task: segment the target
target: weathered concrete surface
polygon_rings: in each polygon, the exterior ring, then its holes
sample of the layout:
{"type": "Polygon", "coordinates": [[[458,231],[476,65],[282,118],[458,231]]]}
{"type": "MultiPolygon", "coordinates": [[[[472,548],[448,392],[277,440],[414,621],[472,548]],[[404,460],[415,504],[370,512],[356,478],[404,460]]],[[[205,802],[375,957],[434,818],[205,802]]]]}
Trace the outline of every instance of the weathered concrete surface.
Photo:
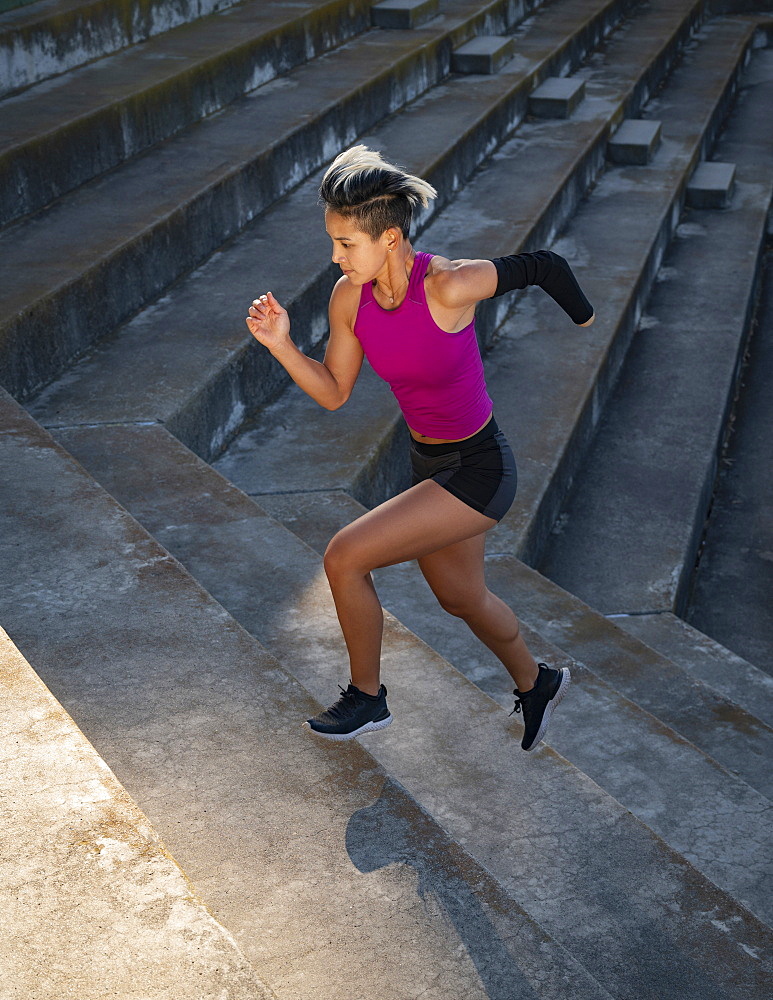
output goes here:
{"type": "MultiPolygon", "coordinates": [[[[276,385],[276,376],[269,377],[267,396],[255,392],[266,380],[266,369],[246,354],[243,321],[245,294],[260,273],[286,287],[286,281],[300,274],[301,301],[292,303],[303,348],[319,340],[325,326],[325,304],[332,282],[321,262],[328,257],[329,243],[321,225],[313,183],[292,197],[288,214],[283,203],[271,209],[249,233],[206,265],[131,326],[128,360],[132,383],[175,389],[182,381],[175,368],[202,338],[194,370],[200,373],[174,423],[174,431],[198,453],[210,458],[248,411],[268,399],[276,385]],[[308,258],[301,264],[286,231],[311,231],[308,258]],[[146,376],[138,377],[137,365],[146,355],[150,359],[146,376]],[[161,383],[156,376],[160,362],[166,369],[161,383]],[[173,364],[158,358],[162,350],[174,359],[173,364]],[[228,300],[223,289],[236,289],[228,300]],[[319,238],[320,258],[313,255],[319,238]],[[238,331],[239,351],[232,348],[238,331]],[[191,312],[198,316],[191,330],[191,312]]],[[[141,187],[133,193],[115,191],[116,178],[99,183],[98,209],[81,203],[79,194],[68,200],[69,221],[56,212],[29,246],[17,234],[12,257],[26,260],[36,273],[32,282],[26,268],[16,277],[17,288],[4,308],[24,316],[8,335],[23,341],[24,351],[18,396],[66,364],[67,356],[140,307],[152,289],[158,289],[180,265],[163,238],[158,255],[143,247],[145,269],[138,269],[130,241],[115,241],[123,223],[134,218],[130,207],[117,218],[115,205],[146,196],[148,164],[140,168],[130,165],[115,174],[124,180],[140,169],[141,187]],[[71,250],[71,231],[85,213],[109,242],[96,245],[98,263],[86,269],[62,265],[71,250]],[[45,293],[44,270],[53,281],[45,293]],[[59,335],[51,344],[52,321],[59,335]]],[[[514,61],[500,80],[477,81],[472,95],[466,81],[449,81],[421,108],[413,107],[407,120],[387,123],[367,140],[407,151],[410,167],[424,174],[444,192],[441,205],[524,113],[531,78],[568,58],[579,59],[623,8],[622,0],[610,1],[591,11],[578,2],[546,13],[519,42],[524,53],[520,62],[514,61]]],[[[287,126],[287,116],[301,99],[291,88],[274,94],[278,117],[260,122],[275,141],[287,126]]],[[[261,198],[270,200],[271,177],[282,192],[302,161],[308,165],[309,149],[303,148],[294,162],[261,174],[261,198]]],[[[110,382],[116,381],[125,331],[105,350],[109,350],[110,382]]],[[[104,394],[86,383],[73,390],[74,400],[101,399],[104,394]]],[[[173,403],[167,392],[145,419],[166,419],[157,412],[173,403]]],[[[190,186],[190,157],[182,156],[180,184],[190,186]]],[[[184,260],[198,236],[190,232],[182,238],[184,260]]],[[[6,362],[5,385],[14,385],[13,364],[6,362]]],[[[246,197],[237,205],[240,212],[259,208],[246,197]]],[[[210,240],[211,213],[199,220],[210,240]]],[[[177,232],[179,219],[174,214],[169,224],[177,232]]],[[[83,382],[93,379],[93,369],[89,366],[83,382]]],[[[172,169],[163,159],[164,177],[172,169]]],[[[162,204],[165,213],[175,202],[162,204]]],[[[158,197],[148,194],[148,204],[158,197]]]]}
{"type": "MultiPolygon", "coordinates": [[[[751,996],[767,974],[760,965],[762,925],[705,879],[627,811],[569,763],[546,748],[530,758],[519,750],[516,729],[497,705],[391,617],[387,618],[383,673],[397,721],[380,739],[367,741],[370,752],[478,863],[483,864],[522,907],[571,952],[607,991],[618,998],[669,997],[701,1000],[751,996]],[[745,935],[734,944],[712,919],[745,935]],[[754,949],[754,959],[740,944],[754,949]]],[[[182,558],[190,570],[322,701],[329,699],[337,680],[345,679],[345,650],[319,557],[263,513],[246,515],[248,499],[231,488],[217,485],[215,474],[192,456],[172,462],[181,447],[171,439],[163,447],[160,428],[76,428],[58,432],[108,486],[182,558]],[[154,453],[161,473],[138,485],[132,470],[154,453]]]]}
{"type": "Polygon", "coordinates": [[[748,363],[742,377],[742,389],[734,414],[732,435],[724,455],[688,614],[689,621],[769,674],[773,673],[773,457],[771,450],[771,401],[773,390],[773,257],[768,253],[763,292],[756,327],[749,346],[748,363]]]}
{"type": "MultiPolygon", "coordinates": [[[[444,76],[447,71],[447,34],[436,32],[426,39],[407,31],[388,44],[391,33],[372,32],[265,85],[197,125],[78,190],[43,213],[0,235],[0,253],[8,253],[7,279],[0,294],[0,380],[11,392],[24,399],[69,364],[75,356],[140,308],[183,273],[201,263],[223,243],[352,139],[444,76]],[[77,252],[73,253],[74,232],[78,234],[77,252]]],[[[56,176],[48,166],[58,158],[55,150],[46,150],[41,160],[45,177],[56,176]]]]}
{"type": "Polygon", "coordinates": [[[135,0],[131,3],[117,3],[113,0],[37,0],[31,9],[14,10],[0,16],[0,96],[12,90],[22,88],[129,45],[133,45],[185,22],[204,16],[216,9],[221,10],[239,0],[177,0],[173,5],[164,0],[135,0]]]}
{"type": "MultiPolygon", "coordinates": [[[[564,495],[592,439],[605,402],[613,386],[643,306],[676,222],[686,179],[703,146],[711,141],[723,120],[741,58],[753,39],[748,27],[730,22],[708,26],[701,34],[701,41],[675,70],[651,111],[663,122],[663,144],[656,159],[648,166],[608,169],[553,247],[570,260],[591,301],[598,304],[598,318],[592,327],[578,330],[540,289],[530,290],[521,300],[513,318],[501,328],[496,348],[488,357],[487,380],[500,425],[511,440],[520,465],[519,502],[495,530],[497,550],[513,552],[529,562],[535,562],[559,512],[564,495]]],[[[489,176],[487,202],[508,183],[504,162],[489,176]]],[[[486,219],[486,234],[493,238],[504,223],[486,219]]],[[[450,249],[454,256],[461,242],[457,237],[450,249]]],[[[436,228],[442,233],[442,219],[436,228]]]]}
{"type": "Polygon", "coordinates": [[[230,934],[213,918],[146,818],[59,703],[53,697],[4,632],[0,629],[0,822],[3,832],[0,842],[0,995],[6,1000],[61,1000],[65,998],[121,997],[148,1000],[267,1000],[274,995],[262,984],[230,934]]]}
{"type": "Polygon", "coordinates": [[[228,105],[239,97],[366,29],[369,18],[369,4],[364,0],[302,0],[298,3],[266,3],[248,0],[209,17],[187,24],[8,97],[3,103],[0,162],[0,217],[4,223],[37,210],[68,191],[228,105]]]}
{"type": "Polygon", "coordinates": [[[755,51],[737,107],[714,151],[724,159],[729,155],[739,166],[737,193],[726,212],[686,210],[658,274],[658,278],[589,451],[539,563],[540,571],[603,613],[683,612],[704,526],[759,285],[760,264],[773,186],[773,130],[768,128],[773,97],[773,50],[755,51]]]}
{"type": "MultiPolygon", "coordinates": [[[[532,616],[533,629],[523,625],[533,655],[548,662],[571,667],[574,683],[548,734],[548,743],[623,804],[718,885],[735,896],[766,922],[773,923],[773,885],[769,861],[773,848],[771,826],[773,807],[768,799],[726,771],[668,727],[618,693],[594,669],[595,663],[580,664],[539,635],[540,623],[532,616]]],[[[374,579],[382,603],[396,617],[509,712],[513,707],[512,683],[497,658],[476,639],[464,624],[442,613],[414,562],[375,572],[374,579]]],[[[262,507],[321,553],[334,532],[364,512],[362,507],[341,493],[292,494],[257,497],[262,507]]],[[[497,592],[508,602],[520,595],[499,578],[497,592]]]]}
{"type": "MultiPolygon", "coordinates": [[[[753,665],[675,615],[668,613],[651,615],[626,615],[613,619],[617,625],[676,662],[768,725],[773,727],[773,677],[762,669],[753,665]]],[[[739,629],[744,636],[757,629],[759,620],[764,621],[769,605],[770,588],[753,613],[744,614],[739,629]]],[[[722,610],[728,605],[729,589],[723,588],[719,606],[722,610]]],[[[747,596],[741,596],[741,602],[745,609],[751,605],[747,596]]]]}
{"type": "MultiPolygon", "coordinates": [[[[611,1000],[579,963],[529,917],[507,892],[405,794],[358,744],[336,747],[312,741],[299,723],[320,707],[159,545],[11,400],[3,394],[0,401],[0,562],[15,569],[0,579],[0,615],[22,650],[141,807],[214,914],[231,932],[248,959],[281,1000],[362,1000],[362,969],[367,968],[384,1000],[536,1000],[563,1000],[569,991],[585,1000],[611,1000]]],[[[273,595],[253,611],[267,620],[278,616],[304,629],[304,608],[280,603],[285,584],[306,590],[311,552],[296,540],[294,549],[279,545],[262,551],[269,561],[251,565],[252,574],[274,585],[273,595]]],[[[192,529],[207,552],[209,501],[199,485],[185,508],[164,511],[169,536],[192,529]]],[[[148,491],[150,465],[159,458],[152,449],[114,452],[114,470],[128,471],[131,488],[140,496],[148,491]]],[[[248,558],[251,525],[228,495],[217,507],[248,558]]],[[[329,671],[326,700],[341,675],[324,642],[309,634],[320,667],[329,671]]],[[[173,465],[161,463],[156,488],[180,474],[173,465]]],[[[288,533],[261,513],[279,541],[288,533]]],[[[219,574],[224,583],[232,578],[221,562],[219,574]]]]}

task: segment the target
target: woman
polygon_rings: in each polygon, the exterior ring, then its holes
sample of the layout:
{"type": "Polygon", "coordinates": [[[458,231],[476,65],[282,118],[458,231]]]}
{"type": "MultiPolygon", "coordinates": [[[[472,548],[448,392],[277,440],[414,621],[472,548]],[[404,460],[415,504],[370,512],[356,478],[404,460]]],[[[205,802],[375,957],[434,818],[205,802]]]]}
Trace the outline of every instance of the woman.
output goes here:
{"type": "Polygon", "coordinates": [[[408,238],[412,210],[437,195],[432,185],[384,161],[379,154],[360,144],[341,154],[326,172],[320,190],[333,259],[343,272],[331,295],[329,310],[330,336],[323,363],[307,357],[291,342],[289,316],[270,291],[252,302],[246,322],[253,336],[282,364],[295,382],[320,405],[333,411],[347,402],[366,355],[376,372],[390,383],[410,430],[413,485],[338,532],[327,547],[324,564],[349,655],[351,683],[334,705],[306,723],[315,734],[341,741],[392,723],[380,674],[383,615],[370,571],[414,558],[443,609],[463,619],[479,639],[499,658],[515,682],[516,710],[524,713],[523,750],[533,750],[544,736],[552,712],[570,685],[570,671],[536,663],[524,642],[515,613],[487,589],[484,578],[484,536],[508,511],[516,491],[516,469],[512,453],[492,414],[474,324],[475,303],[530,284],[541,284],[580,326],[590,325],[595,315],[564,259],[548,251],[487,260],[456,260],[414,251],[408,238]]]}

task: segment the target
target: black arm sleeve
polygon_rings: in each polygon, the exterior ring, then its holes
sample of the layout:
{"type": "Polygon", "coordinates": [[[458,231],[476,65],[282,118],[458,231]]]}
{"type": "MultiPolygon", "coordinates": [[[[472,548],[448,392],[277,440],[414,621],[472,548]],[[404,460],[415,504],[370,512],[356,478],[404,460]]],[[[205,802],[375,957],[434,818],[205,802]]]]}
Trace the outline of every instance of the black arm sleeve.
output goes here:
{"type": "Polygon", "coordinates": [[[498,285],[493,297],[497,297],[514,289],[522,289],[530,285],[538,285],[554,299],[576,324],[586,323],[594,313],[592,306],[582,291],[567,261],[556,253],[545,249],[532,253],[521,253],[493,259],[498,275],[498,285]]]}

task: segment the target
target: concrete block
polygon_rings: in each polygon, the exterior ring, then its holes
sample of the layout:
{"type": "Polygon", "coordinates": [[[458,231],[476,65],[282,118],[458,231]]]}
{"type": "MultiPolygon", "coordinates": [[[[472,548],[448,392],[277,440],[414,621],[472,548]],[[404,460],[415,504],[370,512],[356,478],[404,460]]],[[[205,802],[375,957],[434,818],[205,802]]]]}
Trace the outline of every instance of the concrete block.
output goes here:
{"type": "Polygon", "coordinates": [[[453,72],[469,74],[492,74],[498,72],[502,65],[512,57],[515,45],[515,38],[503,36],[479,36],[460,47],[453,52],[451,66],[453,72]]]}
{"type": "Polygon", "coordinates": [[[728,206],[733,194],[736,171],[736,165],[731,163],[703,161],[699,164],[688,184],[687,191],[687,203],[690,207],[699,209],[718,208],[724,208],[728,206]]]}
{"type": "Polygon", "coordinates": [[[607,147],[607,158],[615,163],[625,165],[645,165],[650,162],[661,141],[661,122],[639,119],[626,119],[621,124],[609,141],[607,147]]]}
{"type": "Polygon", "coordinates": [[[550,77],[533,91],[529,98],[528,108],[531,115],[544,118],[569,118],[585,94],[585,81],[579,78],[563,77],[550,77]]]}
{"type": "Polygon", "coordinates": [[[378,4],[372,8],[372,24],[377,27],[392,29],[410,29],[418,26],[436,16],[439,11],[439,0],[385,0],[385,2],[378,4]]]}

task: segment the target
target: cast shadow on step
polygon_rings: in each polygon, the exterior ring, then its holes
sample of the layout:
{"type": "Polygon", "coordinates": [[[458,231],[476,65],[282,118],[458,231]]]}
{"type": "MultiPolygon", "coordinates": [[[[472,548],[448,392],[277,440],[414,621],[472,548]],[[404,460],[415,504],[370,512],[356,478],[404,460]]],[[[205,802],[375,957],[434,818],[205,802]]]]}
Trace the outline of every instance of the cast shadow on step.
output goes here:
{"type": "Polygon", "coordinates": [[[514,951],[523,940],[523,924],[528,920],[513,901],[456,845],[392,781],[386,781],[378,799],[373,804],[354,812],[347,825],[346,846],[350,859],[360,872],[366,874],[397,864],[410,866],[417,875],[417,892],[428,912],[439,911],[440,920],[452,925],[475,968],[486,996],[492,1000],[538,1000],[538,995],[502,939],[502,931],[512,942],[514,951]]]}

